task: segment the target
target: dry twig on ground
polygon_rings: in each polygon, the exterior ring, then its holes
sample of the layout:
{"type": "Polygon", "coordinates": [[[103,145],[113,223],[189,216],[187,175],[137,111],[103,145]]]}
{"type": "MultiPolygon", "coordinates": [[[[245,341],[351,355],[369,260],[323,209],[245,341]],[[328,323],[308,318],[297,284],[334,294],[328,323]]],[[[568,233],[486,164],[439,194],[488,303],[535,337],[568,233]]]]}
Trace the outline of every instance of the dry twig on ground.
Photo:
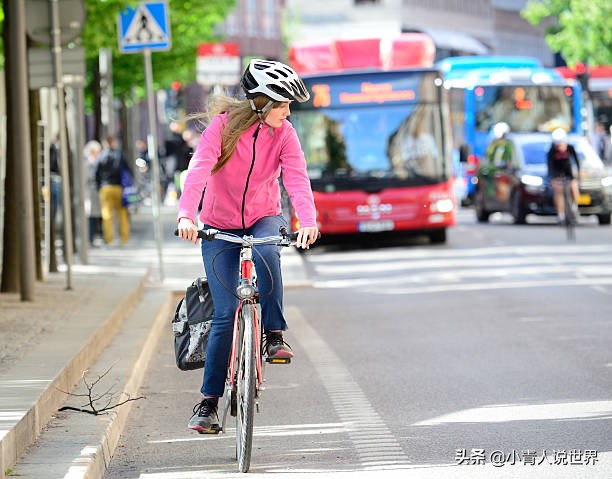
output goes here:
{"type": "Polygon", "coordinates": [[[83,371],[81,379],[84,386],[87,392],[79,394],[61,391],[70,396],[87,398],[87,402],[78,407],[72,406],[62,406],[59,411],[69,410],[96,415],[104,414],[108,411],[116,408],[128,402],[146,398],[142,396],[132,398],[130,394],[124,392],[118,393],[113,390],[114,384],[107,388],[104,392],[100,393],[94,391],[95,387],[107,376],[115,364],[115,363],[90,383],[88,377],[89,370],[83,371]]]}

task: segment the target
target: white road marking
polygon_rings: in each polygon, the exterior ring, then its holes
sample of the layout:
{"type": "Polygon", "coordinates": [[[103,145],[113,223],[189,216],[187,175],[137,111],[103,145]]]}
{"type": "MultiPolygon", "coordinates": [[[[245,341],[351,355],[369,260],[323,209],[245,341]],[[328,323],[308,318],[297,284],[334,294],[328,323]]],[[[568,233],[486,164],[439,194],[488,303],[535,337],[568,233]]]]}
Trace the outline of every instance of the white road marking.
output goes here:
{"type": "Polygon", "coordinates": [[[370,402],[364,392],[332,349],[310,325],[306,322],[297,308],[289,307],[285,311],[290,320],[292,330],[310,359],[328,393],[336,414],[344,424],[349,437],[355,447],[358,459],[363,468],[392,465],[396,467],[407,466],[411,463],[399,443],[370,402]],[[382,443],[386,446],[381,448],[382,443]]]}

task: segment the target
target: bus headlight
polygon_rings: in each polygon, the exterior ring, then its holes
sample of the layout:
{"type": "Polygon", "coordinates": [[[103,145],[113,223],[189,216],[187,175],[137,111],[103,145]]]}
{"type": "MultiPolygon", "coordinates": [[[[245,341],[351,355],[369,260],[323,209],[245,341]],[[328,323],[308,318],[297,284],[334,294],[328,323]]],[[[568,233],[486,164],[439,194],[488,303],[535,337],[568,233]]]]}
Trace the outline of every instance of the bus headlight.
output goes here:
{"type": "Polygon", "coordinates": [[[452,200],[448,198],[443,198],[445,199],[440,199],[432,201],[430,208],[431,212],[446,213],[452,212],[454,208],[454,204],[452,200]]]}

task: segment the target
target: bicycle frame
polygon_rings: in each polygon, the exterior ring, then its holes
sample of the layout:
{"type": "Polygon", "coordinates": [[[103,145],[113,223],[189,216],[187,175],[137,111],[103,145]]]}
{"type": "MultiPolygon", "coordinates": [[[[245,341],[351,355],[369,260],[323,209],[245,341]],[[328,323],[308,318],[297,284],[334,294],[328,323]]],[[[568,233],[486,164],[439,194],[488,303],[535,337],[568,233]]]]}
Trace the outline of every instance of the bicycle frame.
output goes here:
{"type": "Polygon", "coordinates": [[[258,398],[263,380],[261,353],[261,326],[257,308],[258,298],[253,282],[254,264],[252,258],[252,247],[243,244],[240,253],[240,272],[239,281],[236,292],[240,299],[239,304],[234,316],[233,334],[228,366],[228,374],[226,382],[226,392],[221,425],[221,431],[226,432],[226,424],[228,409],[231,416],[237,416],[238,412],[237,396],[238,382],[237,373],[240,347],[246,324],[241,324],[244,317],[243,308],[251,308],[253,343],[255,351],[255,373],[256,379],[255,398],[258,398]]]}
{"type": "Polygon", "coordinates": [[[253,276],[254,264],[252,258],[252,246],[243,246],[240,253],[240,274],[239,285],[236,291],[243,291],[242,295],[249,295],[243,298],[239,292],[240,301],[239,306],[236,311],[234,318],[233,337],[229,363],[229,378],[230,384],[234,384],[236,371],[236,361],[238,350],[238,343],[239,339],[238,334],[240,321],[242,317],[242,309],[246,304],[253,309],[253,325],[254,343],[259,346],[256,349],[256,356],[257,392],[260,390],[263,380],[261,354],[261,326],[258,314],[258,310],[255,306],[258,302],[258,298],[252,280],[253,276]]]}

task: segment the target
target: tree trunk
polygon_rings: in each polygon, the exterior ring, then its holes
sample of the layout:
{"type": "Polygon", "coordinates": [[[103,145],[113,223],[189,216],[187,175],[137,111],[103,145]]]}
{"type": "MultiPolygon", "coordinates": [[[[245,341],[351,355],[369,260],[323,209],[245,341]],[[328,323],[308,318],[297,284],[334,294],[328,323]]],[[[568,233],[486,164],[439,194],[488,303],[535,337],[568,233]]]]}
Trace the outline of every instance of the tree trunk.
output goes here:
{"type": "Polygon", "coordinates": [[[122,92],[119,96],[120,100],[120,109],[119,114],[121,129],[120,133],[122,142],[122,150],[126,156],[126,160],[133,172],[134,170],[134,142],[132,139],[129,110],[126,99],[126,94],[122,92]]]}
{"type": "Polygon", "coordinates": [[[27,56],[24,3],[17,0],[8,0],[3,3],[4,11],[4,42],[6,59],[5,66],[6,70],[7,126],[7,186],[5,191],[8,205],[6,226],[4,232],[4,254],[7,259],[3,266],[1,291],[20,291],[22,301],[30,301],[34,299],[34,285],[36,278],[32,194],[32,181],[29,121],[27,81],[27,69],[22,59],[27,56]]]}
{"type": "MultiPolygon", "coordinates": [[[[15,139],[13,135],[7,134],[6,145],[6,167],[5,186],[3,246],[2,276],[0,286],[0,292],[19,292],[20,288],[19,243],[17,232],[19,228],[17,213],[17,205],[15,199],[18,193],[17,188],[15,153],[15,139]]],[[[4,2],[3,7],[5,20],[4,25],[3,38],[5,47],[9,44],[10,40],[9,30],[10,26],[7,21],[8,5],[4,2]]],[[[5,65],[9,66],[13,64],[9,59],[11,48],[5,48],[5,65]]],[[[8,90],[8,80],[10,72],[6,70],[5,98],[12,93],[8,90]]],[[[7,102],[7,119],[14,117],[14,112],[10,110],[12,102],[7,102]]],[[[7,132],[10,133],[11,125],[7,122],[7,132]]]]}
{"type": "Polygon", "coordinates": [[[92,84],[93,94],[94,127],[94,138],[101,142],[102,138],[103,131],[101,116],[101,102],[100,79],[99,63],[100,62],[96,61],[93,70],[93,80],[92,84]]]}
{"type": "Polygon", "coordinates": [[[44,280],[43,273],[42,254],[41,247],[43,236],[41,218],[41,198],[40,191],[41,181],[40,156],[38,136],[38,122],[40,119],[40,95],[39,90],[30,90],[29,97],[31,145],[33,196],[34,222],[35,245],[36,265],[36,276],[38,281],[44,280]]]}
{"type": "MultiPolygon", "coordinates": [[[[17,189],[16,167],[14,159],[14,138],[11,134],[7,135],[6,154],[5,199],[3,247],[2,274],[0,288],[0,292],[20,292],[19,238],[16,233],[19,229],[16,200],[14,201],[18,194],[17,189]]],[[[12,112],[8,111],[9,106],[7,103],[7,117],[10,118],[12,112]]]]}

